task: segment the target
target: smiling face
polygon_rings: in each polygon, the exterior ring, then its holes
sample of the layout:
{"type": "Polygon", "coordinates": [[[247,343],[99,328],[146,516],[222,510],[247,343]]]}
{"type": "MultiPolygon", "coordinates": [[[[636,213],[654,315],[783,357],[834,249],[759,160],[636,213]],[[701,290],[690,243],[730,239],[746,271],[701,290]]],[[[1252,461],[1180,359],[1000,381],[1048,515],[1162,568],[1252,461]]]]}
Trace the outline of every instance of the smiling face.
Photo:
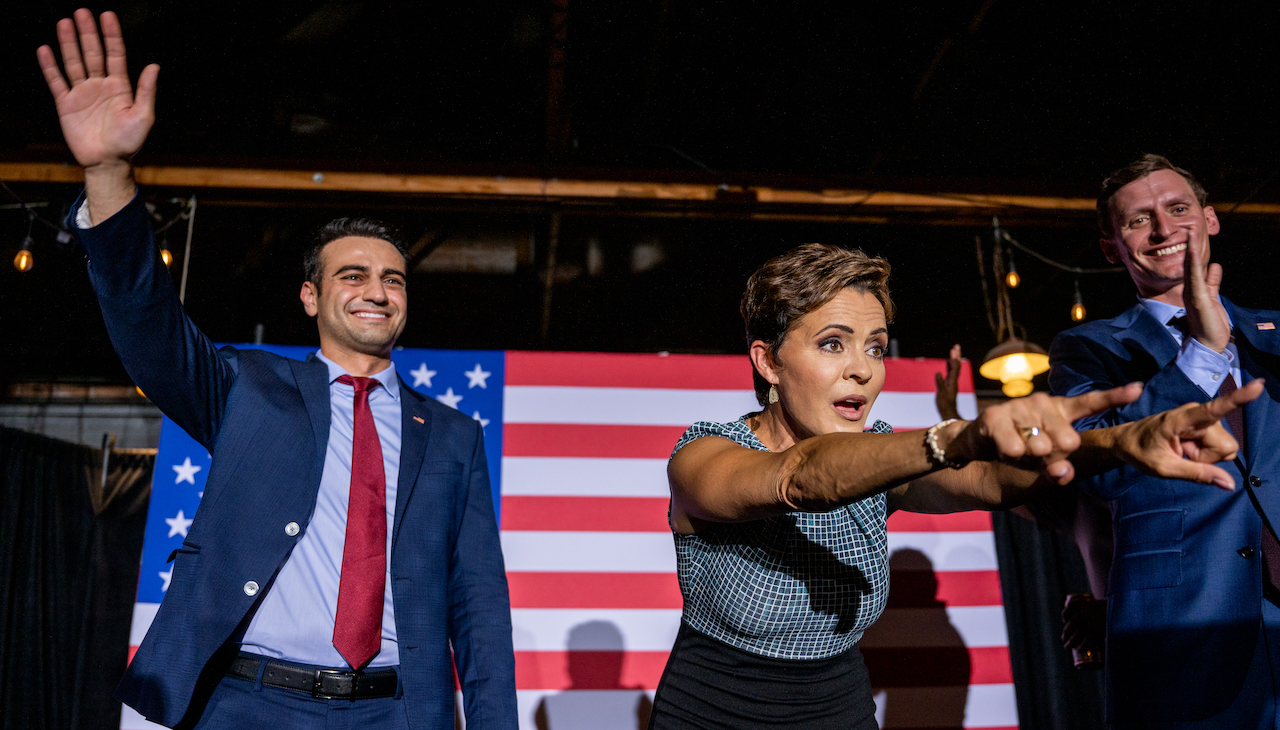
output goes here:
{"type": "Polygon", "coordinates": [[[317,318],[322,352],[331,359],[349,368],[348,361],[371,357],[380,360],[389,358],[391,349],[405,325],[407,302],[405,280],[405,261],[393,245],[380,239],[360,237],[343,237],[328,243],[321,252],[321,287],[309,281],[304,283],[300,295],[308,315],[317,318]]]}
{"type": "Polygon", "coordinates": [[[872,293],[854,288],[845,288],[826,304],[800,318],[787,334],[775,357],[770,355],[766,344],[760,341],[752,342],[751,355],[759,373],[778,388],[779,400],[771,409],[780,408],[779,418],[794,441],[835,432],[862,432],[866,426],[866,418],[885,382],[884,356],[888,341],[887,325],[884,307],[872,293]]]}
{"type": "Polygon", "coordinates": [[[1212,206],[1201,206],[1187,180],[1174,170],[1161,169],[1121,187],[1112,198],[1110,203],[1115,234],[1101,240],[1103,251],[1111,263],[1123,263],[1143,297],[1159,299],[1181,306],[1184,258],[1187,245],[1195,245],[1207,264],[1209,260],[1209,236],[1219,233],[1219,223],[1212,206]]]}

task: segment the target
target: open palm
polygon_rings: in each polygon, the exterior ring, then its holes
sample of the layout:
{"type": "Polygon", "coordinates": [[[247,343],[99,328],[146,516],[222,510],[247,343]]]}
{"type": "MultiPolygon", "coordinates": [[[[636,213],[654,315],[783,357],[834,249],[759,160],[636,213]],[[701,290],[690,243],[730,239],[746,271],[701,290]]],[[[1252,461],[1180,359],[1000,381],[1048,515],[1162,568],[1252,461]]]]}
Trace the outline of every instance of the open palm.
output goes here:
{"type": "Polygon", "coordinates": [[[101,37],[90,11],[82,8],[74,13],[74,21],[63,19],[56,28],[66,77],[60,70],[51,48],[46,45],[36,50],[39,64],[53,96],[64,137],[78,163],[86,168],[128,161],[142,146],[154,122],[154,107],[159,67],[154,64],[147,66],[140,76],[135,98],[128,76],[124,43],[118,18],[110,11],[101,15],[101,37]]]}

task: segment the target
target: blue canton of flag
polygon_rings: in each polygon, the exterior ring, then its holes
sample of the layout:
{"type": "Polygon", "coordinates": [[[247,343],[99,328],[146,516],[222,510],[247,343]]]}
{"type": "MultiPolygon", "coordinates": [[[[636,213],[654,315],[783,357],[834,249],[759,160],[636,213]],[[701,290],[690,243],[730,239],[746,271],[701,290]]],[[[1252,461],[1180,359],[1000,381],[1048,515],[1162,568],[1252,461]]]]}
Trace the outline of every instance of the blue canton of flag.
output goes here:
{"type": "MultiPolygon", "coordinates": [[[[168,588],[172,573],[171,553],[182,545],[197,511],[212,460],[206,449],[165,416],[162,422],[147,520],[137,598],[138,603],[159,604],[168,588]]],[[[401,381],[419,392],[476,420],[483,428],[495,513],[500,507],[503,390],[506,352],[502,351],[470,351],[397,348],[391,355],[401,381]]],[[[313,347],[242,344],[237,349],[264,349],[282,356],[301,360],[317,349],[313,347]]]]}

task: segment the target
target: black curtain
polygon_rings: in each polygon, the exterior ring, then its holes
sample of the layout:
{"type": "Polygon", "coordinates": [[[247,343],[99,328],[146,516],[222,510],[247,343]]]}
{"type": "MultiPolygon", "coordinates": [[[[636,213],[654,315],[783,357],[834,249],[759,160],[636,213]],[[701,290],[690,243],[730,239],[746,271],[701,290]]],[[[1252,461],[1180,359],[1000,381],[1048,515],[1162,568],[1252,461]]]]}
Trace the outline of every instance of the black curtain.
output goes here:
{"type": "Polygon", "coordinates": [[[103,479],[104,451],[0,426],[0,612],[0,727],[47,729],[118,729],[121,705],[111,695],[127,664],[131,616],[135,599],[154,454],[112,451],[103,479]]]}
{"type": "Polygon", "coordinates": [[[1102,671],[1082,671],[1074,667],[1070,651],[1063,648],[1060,639],[1062,629],[1061,612],[1067,593],[1089,592],[1089,582],[1080,552],[1071,536],[1049,529],[1012,513],[998,512],[992,514],[1021,730],[1088,730],[1104,728],[1102,671]]]}

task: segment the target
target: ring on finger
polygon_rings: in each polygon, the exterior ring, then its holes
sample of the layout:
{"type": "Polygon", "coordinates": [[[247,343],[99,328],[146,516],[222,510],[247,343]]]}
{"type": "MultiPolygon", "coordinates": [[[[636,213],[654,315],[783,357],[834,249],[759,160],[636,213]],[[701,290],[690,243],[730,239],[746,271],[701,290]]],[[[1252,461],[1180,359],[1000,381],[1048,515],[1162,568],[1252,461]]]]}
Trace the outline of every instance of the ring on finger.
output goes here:
{"type": "Polygon", "coordinates": [[[1027,440],[1040,434],[1041,430],[1039,427],[1034,426],[1030,427],[1023,427],[1019,429],[1024,440],[1027,440]]]}

